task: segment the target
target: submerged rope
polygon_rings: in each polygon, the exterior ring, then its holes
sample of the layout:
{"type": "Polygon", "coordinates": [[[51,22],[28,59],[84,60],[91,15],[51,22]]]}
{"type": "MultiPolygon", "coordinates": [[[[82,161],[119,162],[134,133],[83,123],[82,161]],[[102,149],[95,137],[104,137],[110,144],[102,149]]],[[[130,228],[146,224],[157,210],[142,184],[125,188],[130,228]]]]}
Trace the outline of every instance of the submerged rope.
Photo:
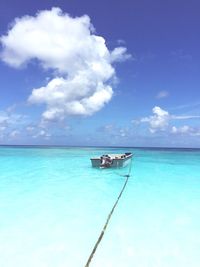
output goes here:
{"type": "Polygon", "coordinates": [[[129,179],[131,171],[132,165],[132,157],[131,160],[128,174],[127,175],[123,175],[123,177],[126,177],[126,179],[122,188],[119,194],[115,203],[110,212],[108,216],[105,224],[103,228],[95,245],[91,253],[85,266],[85,267],[89,267],[91,261],[103,237],[109,222],[114,211],[124,191],[129,179]]]}

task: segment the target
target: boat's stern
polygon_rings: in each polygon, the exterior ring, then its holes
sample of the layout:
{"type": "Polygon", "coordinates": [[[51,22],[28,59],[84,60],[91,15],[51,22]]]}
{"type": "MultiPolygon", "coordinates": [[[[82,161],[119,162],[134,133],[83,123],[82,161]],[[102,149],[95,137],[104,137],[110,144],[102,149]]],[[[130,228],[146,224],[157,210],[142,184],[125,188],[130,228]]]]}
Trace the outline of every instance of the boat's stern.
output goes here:
{"type": "Polygon", "coordinates": [[[101,163],[101,159],[99,158],[91,158],[90,161],[91,159],[92,167],[100,167],[101,163]]]}

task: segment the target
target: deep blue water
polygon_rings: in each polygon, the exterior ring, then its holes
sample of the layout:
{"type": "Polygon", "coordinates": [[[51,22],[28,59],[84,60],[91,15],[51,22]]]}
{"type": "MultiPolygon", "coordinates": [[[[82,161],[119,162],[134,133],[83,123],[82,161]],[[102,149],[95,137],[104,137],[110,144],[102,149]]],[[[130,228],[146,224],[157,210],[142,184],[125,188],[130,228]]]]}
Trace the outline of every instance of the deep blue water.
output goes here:
{"type": "Polygon", "coordinates": [[[118,174],[127,174],[129,167],[118,170],[109,169],[103,170],[91,168],[90,157],[107,153],[133,152],[132,173],[126,189],[113,215],[104,237],[90,266],[95,267],[178,267],[195,267],[199,266],[200,230],[200,150],[183,149],[96,148],[28,147],[0,147],[0,267],[75,267],[84,266],[105,222],[106,218],[120,191],[125,178],[118,174]]]}

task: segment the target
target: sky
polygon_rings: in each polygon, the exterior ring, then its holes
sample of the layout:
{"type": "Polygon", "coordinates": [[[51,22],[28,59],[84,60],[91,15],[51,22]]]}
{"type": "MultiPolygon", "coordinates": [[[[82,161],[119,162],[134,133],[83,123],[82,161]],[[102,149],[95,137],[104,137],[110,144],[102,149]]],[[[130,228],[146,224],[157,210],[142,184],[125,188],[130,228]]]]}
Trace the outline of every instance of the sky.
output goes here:
{"type": "Polygon", "coordinates": [[[191,147],[200,148],[200,32],[199,1],[158,1],[136,0],[111,1],[73,0],[43,1],[1,0],[0,6],[0,144],[21,145],[50,145],[95,146],[191,147]]]}

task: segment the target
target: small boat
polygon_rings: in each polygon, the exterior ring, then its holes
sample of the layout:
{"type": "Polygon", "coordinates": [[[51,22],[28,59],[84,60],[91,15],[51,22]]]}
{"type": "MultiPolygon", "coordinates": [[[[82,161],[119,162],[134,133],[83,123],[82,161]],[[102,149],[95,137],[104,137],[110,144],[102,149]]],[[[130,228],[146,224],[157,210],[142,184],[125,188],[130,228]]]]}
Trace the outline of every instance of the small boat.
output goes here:
{"type": "Polygon", "coordinates": [[[121,154],[109,154],[103,155],[99,157],[91,158],[92,166],[92,167],[105,168],[115,167],[116,168],[120,167],[124,167],[128,164],[129,164],[133,155],[132,153],[128,152],[127,153],[121,154]]]}

